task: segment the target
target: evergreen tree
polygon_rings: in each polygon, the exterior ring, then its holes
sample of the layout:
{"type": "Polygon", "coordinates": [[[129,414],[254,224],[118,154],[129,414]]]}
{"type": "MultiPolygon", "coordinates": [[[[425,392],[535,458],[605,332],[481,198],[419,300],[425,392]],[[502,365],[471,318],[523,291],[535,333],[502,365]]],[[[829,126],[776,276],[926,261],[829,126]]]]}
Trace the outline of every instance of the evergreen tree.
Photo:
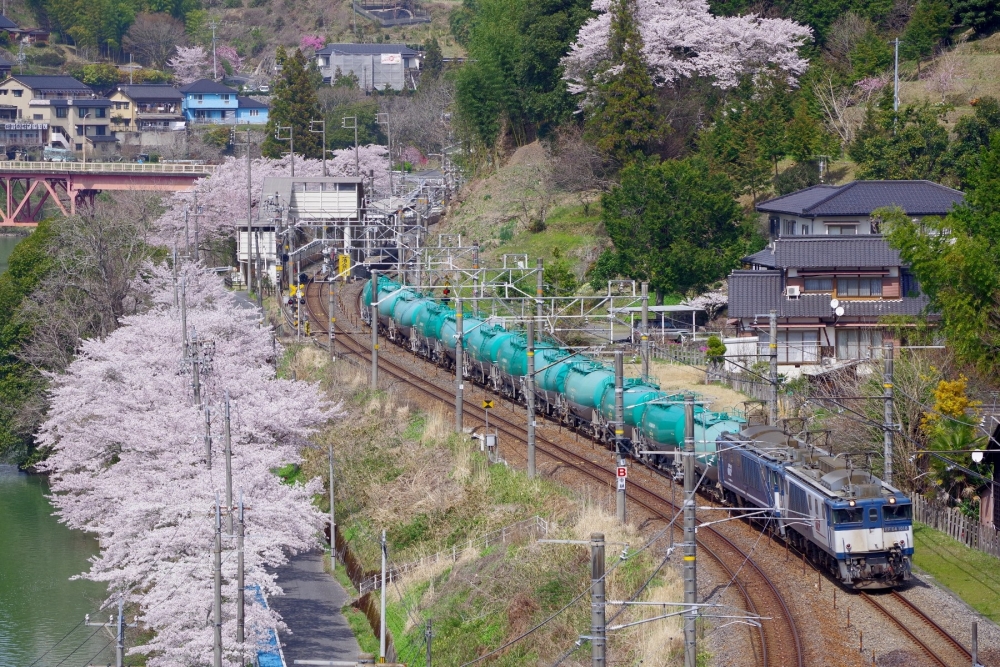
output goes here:
{"type": "Polygon", "coordinates": [[[907,105],[900,108],[898,114],[890,108],[870,107],[865,121],[848,150],[851,159],[858,163],[857,177],[861,179],[917,179],[940,180],[947,164],[948,132],[938,121],[941,112],[926,103],[922,105],[907,105]]]}
{"type": "Polygon", "coordinates": [[[955,13],[955,17],[961,24],[972,28],[978,33],[988,33],[1000,26],[1000,14],[996,0],[953,0],[952,7],[955,13]]]}
{"type": "Polygon", "coordinates": [[[800,99],[795,109],[794,115],[787,128],[786,136],[788,152],[797,162],[802,163],[807,161],[814,157],[822,142],[822,130],[816,119],[810,113],[805,99],[800,99]]]}
{"type": "Polygon", "coordinates": [[[612,7],[610,47],[610,66],[602,76],[605,80],[598,86],[598,101],[587,120],[589,137],[598,148],[623,164],[651,152],[662,133],[657,111],[654,85],[642,53],[642,43],[635,17],[633,2],[629,0],[616,0],[612,7]]]}
{"type": "MultiPolygon", "coordinates": [[[[317,159],[322,156],[322,148],[319,134],[310,132],[310,121],[322,118],[316,92],[310,77],[305,56],[298,49],[289,57],[283,46],[277,49],[276,61],[281,67],[281,75],[275,84],[262,152],[265,157],[278,158],[289,150],[287,141],[278,140],[275,136],[279,126],[293,128],[295,154],[317,159]]],[[[288,137],[288,130],[281,130],[281,136],[288,137]]]]}
{"type": "Polygon", "coordinates": [[[426,41],[424,59],[422,67],[422,78],[427,77],[431,79],[437,79],[443,70],[443,54],[437,39],[433,37],[426,41]]]}
{"type": "Polygon", "coordinates": [[[730,270],[739,266],[740,258],[763,246],[763,240],[757,237],[734,198],[734,186],[725,174],[712,172],[704,159],[694,157],[660,163],[650,160],[630,164],[621,172],[621,183],[602,197],[602,218],[615,247],[602,255],[591,275],[592,284],[599,285],[618,275],[649,281],[660,305],[665,294],[687,294],[701,290],[707,285],[726,276],[730,270]]]}
{"type": "Polygon", "coordinates": [[[951,11],[945,0],[920,0],[915,9],[901,39],[900,48],[901,56],[906,58],[921,59],[932,55],[935,47],[947,36],[951,23],[951,11]]]}
{"type": "Polygon", "coordinates": [[[954,130],[955,138],[949,148],[948,156],[949,168],[957,180],[959,188],[964,188],[970,175],[978,168],[982,151],[989,146],[991,135],[1000,129],[1000,101],[990,96],[985,96],[975,101],[975,110],[973,116],[964,116],[955,123],[954,130]]]}

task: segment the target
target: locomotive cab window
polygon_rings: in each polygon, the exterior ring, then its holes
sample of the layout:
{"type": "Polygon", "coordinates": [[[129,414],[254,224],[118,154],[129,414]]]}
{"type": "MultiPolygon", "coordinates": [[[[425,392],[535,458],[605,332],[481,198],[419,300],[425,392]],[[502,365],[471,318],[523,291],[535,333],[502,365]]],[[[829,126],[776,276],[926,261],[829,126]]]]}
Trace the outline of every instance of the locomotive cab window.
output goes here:
{"type": "Polygon", "coordinates": [[[863,522],[863,509],[854,507],[856,508],[852,508],[834,509],[834,524],[859,523],[863,522]]]}
{"type": "Polygon", "coordinates": [[[908,521],[912,519],[912,505],[883,505],[883,519],[887,521],[908,521]]]}
{"type": "Polygon", "coordinates": [[[877,508],[871,507],[873,508],[869,508],[869,520],[873,522],[877,522],[879,518],[878,512],[877,508]]]}

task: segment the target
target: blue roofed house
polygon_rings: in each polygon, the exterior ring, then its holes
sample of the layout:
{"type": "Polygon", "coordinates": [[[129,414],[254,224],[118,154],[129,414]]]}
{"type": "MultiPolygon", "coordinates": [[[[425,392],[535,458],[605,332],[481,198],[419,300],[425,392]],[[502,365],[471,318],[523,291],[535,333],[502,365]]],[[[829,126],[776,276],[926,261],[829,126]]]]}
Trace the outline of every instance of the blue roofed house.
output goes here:
{"type": "Polygon", "coordinates": [[[237,123],[242,124],[267,124],[269,115],[269,105],[249,97],[239,96],[237,99],[238,103],[237,114],[237,123]]]}
{"type": "Polygon", "coordinates": [[[857,181],[840,186],[818,185],[758,204],[757,211],[767,217],[770,242],[767,248],[742,259],[747,268],[729,274],[729,318],[740,336],[756,338],[759,345],[767,346],[769,311],[776,310],[778,327],[778,360],[788,374],[809,373],[859,359],[878,357],[889,338],[882,318],[889,316],[917,316],[925,313],[928,303],[912,273],[882,235],[879,220],[870,214],[879,207],[898,206],[913,218],[944,215],[965,200],[962,192],[928,181],[857,181]]]}

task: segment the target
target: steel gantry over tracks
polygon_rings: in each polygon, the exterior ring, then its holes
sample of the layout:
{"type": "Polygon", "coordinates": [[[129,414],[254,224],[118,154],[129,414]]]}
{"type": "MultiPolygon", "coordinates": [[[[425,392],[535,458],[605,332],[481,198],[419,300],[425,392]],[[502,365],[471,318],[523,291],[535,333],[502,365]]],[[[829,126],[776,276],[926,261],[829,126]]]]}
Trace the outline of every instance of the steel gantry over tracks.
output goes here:
{"type": "Polygon", "coordinates": [[[0,226],[36,226],[42,218],[46,203],[51,203],[63,216],[74,215],[78,205],[91,203],[99,192],[110,190],[181,191],[192,189],[196,180],[214,173],[216,165],[171,164],[106,163],[0,161],[0,183],[4,196],[0,204],[0,226]]]}

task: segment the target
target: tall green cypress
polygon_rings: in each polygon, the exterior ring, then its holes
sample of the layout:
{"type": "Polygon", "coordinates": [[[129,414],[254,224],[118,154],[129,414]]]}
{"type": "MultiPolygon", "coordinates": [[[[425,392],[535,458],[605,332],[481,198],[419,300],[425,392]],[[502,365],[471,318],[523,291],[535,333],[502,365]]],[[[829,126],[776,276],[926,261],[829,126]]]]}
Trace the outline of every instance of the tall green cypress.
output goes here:
{"type": "MultiPolygon", "coordinates": [[[[320,135],[310,132],[310,121],[323,119],[319,105],[316,90],[309,74],[305,56],[298,49],[289,57],[283,47],[278,47],[276,61],[282,68],[280,77],[275,84],[266,132],[266,137],[262,147],[262,154],[269,158],[278,158],[289,150],[288,142],[276,139],[275,135],[279,126],[286,127],[291,126],[294,139],[295,154],[311,158],[320,158],[322,154],[320,135]]],[[[287,137],[289,132],[283,129],[280,136],[287,137]]]]}
{"type": "Polygon", "coordinates": [[[598,85],[598,100],[587,121],[587,132],[591,141],[601,150],[623,164],[642,156],[650,154],[662,135],[662,125],[658,117],[654,85],[642,52],[642,39],[638,29],[632,0],[616,0],[612,6],[609,49],[611,56],[608,69],[603,73],[604,80],[598,85]]]}

